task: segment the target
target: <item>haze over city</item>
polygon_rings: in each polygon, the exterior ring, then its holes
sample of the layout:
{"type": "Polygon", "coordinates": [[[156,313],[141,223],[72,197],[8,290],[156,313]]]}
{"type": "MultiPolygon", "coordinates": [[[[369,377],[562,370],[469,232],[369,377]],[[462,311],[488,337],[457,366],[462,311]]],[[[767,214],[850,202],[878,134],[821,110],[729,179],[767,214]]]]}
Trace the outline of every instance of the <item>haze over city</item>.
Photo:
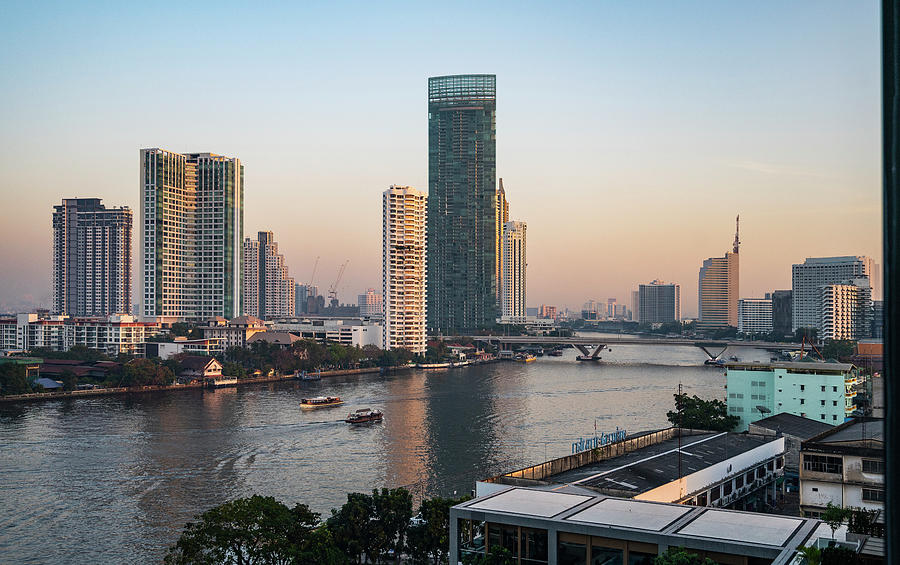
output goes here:
{"type": "Polygon", "coordinates": [[[61,197],[99,196],[107,206],[139,206],[139,148],[160,146],[173,151],[208,151],[240,158],[245,166],[245,235],[272,229],[296,281],[307,282],[317,255],[322,257],[316,282],[327,288],[345,259],[350,261],[338,294],[344,303],[381,282],[381,196],[391,183],[427,190],[426,77],[454,73],[497,74],[497,176],[504,179],[512,218],[529,222],[528,301],[578,308],[585,299],[615,297],[624,303],[635,284],[657,278],[681,283],[685,316],[696,315],[697,272],[704,258],[721,255],[731,248],[736,213],[741,215],[741,296],[758,296],[777,288],[790,288],[790,265],[811,256],[868,255],[881,263],[878,3],[656,3],[580,5],[551,13],[539,5],[472,5],[449,13],[439,7],[354,5],[245,7],[216,5],[6,6],[0,59],[5,70],[0,98],[0,182],[5,200],[0,261],[17,268],[4,271],[0,311],[25,303],[48,305],[50,293],[50,213],[61,197]]]}

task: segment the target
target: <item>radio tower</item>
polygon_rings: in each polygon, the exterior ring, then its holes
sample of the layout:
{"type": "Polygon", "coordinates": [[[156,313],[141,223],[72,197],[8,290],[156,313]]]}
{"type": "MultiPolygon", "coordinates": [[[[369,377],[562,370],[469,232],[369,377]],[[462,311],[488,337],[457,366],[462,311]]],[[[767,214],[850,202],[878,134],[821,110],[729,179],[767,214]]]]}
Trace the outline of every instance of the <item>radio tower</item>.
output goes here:
{"type": "Polygon", "coordinates": [[[739,251],[739,247],[740,243],[739,238],[739,214],[736,218],[736,230],[735,237],[733,245],[733,253],[737,254],[739,251]]]}

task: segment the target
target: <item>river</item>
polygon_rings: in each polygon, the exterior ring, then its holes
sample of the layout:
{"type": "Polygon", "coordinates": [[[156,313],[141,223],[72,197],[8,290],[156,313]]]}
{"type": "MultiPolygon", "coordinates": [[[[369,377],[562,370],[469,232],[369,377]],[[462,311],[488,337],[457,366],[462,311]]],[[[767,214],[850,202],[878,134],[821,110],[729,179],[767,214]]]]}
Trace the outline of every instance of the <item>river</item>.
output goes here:
{"type": "MultiPolygon", "coordinates": [[[[465,494],[473,489],[475,480],[570,453],[572,440],[599,432],[623,428],[630,432],[665,427],[679,381],[687,393],[709,398],[724,398],[723,370],[701,366],[706,354],[693,347],[614,346],[601,364],[579,363],[572,348],[562,358],[544,357],[528,364],[508,362],[442,371],[340,377],[319,381],[250,385],[235,389],[177,391],[127,397],[112,396],[0,406],[0,561],[8,563],[158,563],[188,520],[197,514],[224,501],[257,493],[273,496],[291,505],[301,501],[324,515],[345,501],[347,492],[405,485],[417,496],[465,494]],[[386,412],[383,423],[353,427],[341,421],[349,410],[374,406],[386,412]],[[317,394],[340,395],[347,403],[341,407],[300,411],[299,398],[317,394]]],[[[766,351],[747,348],[728,351],[742,360],[769,360],[766,351]]]]}

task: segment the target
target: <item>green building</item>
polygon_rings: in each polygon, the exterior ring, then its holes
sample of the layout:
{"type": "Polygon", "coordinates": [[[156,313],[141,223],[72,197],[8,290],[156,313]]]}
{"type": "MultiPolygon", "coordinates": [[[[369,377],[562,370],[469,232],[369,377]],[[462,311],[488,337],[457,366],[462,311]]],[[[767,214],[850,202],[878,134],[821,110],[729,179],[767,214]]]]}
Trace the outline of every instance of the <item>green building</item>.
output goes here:
{"type": "Polygon", "coordinates": [[[741,420],[738,431],[747,430],[750,423],[781,413],[788,413],[834,425],[842,424],[856,409],[854,398],[856,394],[854,389],[858,376],[858,369],[853,364],[826,362],[776,362],[772,363],[730,363],[726,365],[727,406],[729,415],[738,416],[741,420]]]}
{"type": "Polygon", "coordinates": [[[429,332],[442,334],[463,333],[494,324],[497,316],[497,254],[496,131],[496,75],[454,75],[428,78],[429,152],[429,182],[427,232],[427,316],[429,332]]]}

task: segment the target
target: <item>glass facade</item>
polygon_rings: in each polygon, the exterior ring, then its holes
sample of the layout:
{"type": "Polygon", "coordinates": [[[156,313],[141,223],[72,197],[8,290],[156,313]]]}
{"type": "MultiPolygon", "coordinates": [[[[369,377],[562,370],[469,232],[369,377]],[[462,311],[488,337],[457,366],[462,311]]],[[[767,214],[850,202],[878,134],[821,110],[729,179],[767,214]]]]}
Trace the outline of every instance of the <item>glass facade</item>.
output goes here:
{"type": "Polygon", "coordinates": [[[428,78],[429,187],[427,260],[428,264],[427,309],[429,330],[446,334],[463,333],[494,324],[497,314],[497,257],[496,128],[496,77],[492,75],[458,75],[428,78]]]}

